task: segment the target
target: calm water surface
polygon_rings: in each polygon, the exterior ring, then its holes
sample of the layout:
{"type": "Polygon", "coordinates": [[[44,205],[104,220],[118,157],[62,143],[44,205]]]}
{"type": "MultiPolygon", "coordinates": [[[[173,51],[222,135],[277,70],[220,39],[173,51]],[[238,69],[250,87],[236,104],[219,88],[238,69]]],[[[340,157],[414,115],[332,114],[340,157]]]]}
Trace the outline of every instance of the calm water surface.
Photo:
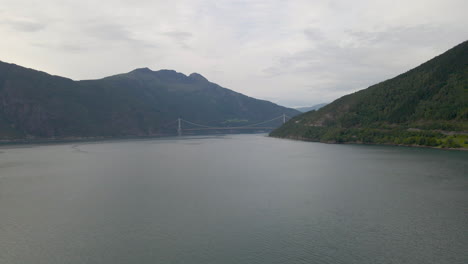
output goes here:
{"type": "Polygon", "coordinates": [[[392,147],[318,144],[268,138],[263,135],[236,135],[211,137],[188,137],[163,139],[14,147],[0,147],[0,264],[148,263],[421,263],[468,263],[468,152],[392,147]]]}

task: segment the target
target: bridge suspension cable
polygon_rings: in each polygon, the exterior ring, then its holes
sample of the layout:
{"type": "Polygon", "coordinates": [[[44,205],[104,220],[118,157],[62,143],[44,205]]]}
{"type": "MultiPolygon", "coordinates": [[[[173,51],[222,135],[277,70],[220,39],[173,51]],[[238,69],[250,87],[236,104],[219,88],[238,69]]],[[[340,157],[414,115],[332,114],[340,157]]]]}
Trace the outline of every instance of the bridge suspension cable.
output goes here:
{"type": "Polygon", "coordinates": [[[210,126],[199,124],[182,119],[180,120],[182,121],[189,124],[200,127],[210,129],[230,129],[249,128],[253,128],[258,125],[264,124],[287,116],[286,115],[283,115],[279,116],[269,120],[247,125],[242,126],[228,127],[220,127],[210,126]]]}
{"type": "Polygon", "coordinates": [[[280,116],[279,116],[275,118],[265,121],[254,124],[243,126],[244,127],[250,127],[266,123],[276,120],[280,118],[283,118],[283,115],[282,115],[280,116]]]}
{"type": "Polygon", "coordinates": [[[287,122],[286,121],[286,118],[289,119],[292,117],[285,115],[287,114],[283,114],[280,116],[278,116],[269,120],[264,121],[252,124],[245,125],[241,126],[236,126],[228,127],[230,126],[223,127],[215,126],[211,126],[200,124],[193,122],[180,118],[162,125],[161,127],[166,127],[166,128],[173,125],[176,125],[177,129],[177,133],[178,135],[182,135],[182,131],[185,130],[187,131],[192,130],[204,130],[204,129],[208,130],[212,129],[213,130],[220,129],[218,130],[235,129],[272,129],[275,127],[267,127],[263,126],[261,127],[257,127],[257,126],[271,122],[282,118],[283,123],[287,122]],[[182,127],[182,123],[184,123],[192,125],[197,127],[199,128],[187,128],[183,129],[182,127]]]}
{"type": "Polygon", "coordinates": [[[216,127],[203,125],[195,123],[182,119],[180,120],[189,124],[201,127],[208,128],[218,128],[216,127]]]}

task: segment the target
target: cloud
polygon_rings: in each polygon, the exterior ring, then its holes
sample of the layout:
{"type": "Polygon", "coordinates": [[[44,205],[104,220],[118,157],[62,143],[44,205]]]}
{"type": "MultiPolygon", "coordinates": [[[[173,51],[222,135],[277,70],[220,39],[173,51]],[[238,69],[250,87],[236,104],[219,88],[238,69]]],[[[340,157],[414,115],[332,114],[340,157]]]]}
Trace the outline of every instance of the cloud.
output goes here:
{"type": "Polygon", "coordinates": [[[176,43],[183,48],[189,48],[188,41],[193,37],[192,33],[188,32],[180,31],[168,31],[170,32],[165,32],[161,34],[164,35],[168,37],[174,41],[176,43]]]}
{"type": "Polygon", "coordinates": [[[46,26],[45,24],[34,21],[23,19],[14,19],[8,20],[10,19],[6,19],[4,20],[0,20],[0,25],[6,26],[10,28],[11,30],[19,32],[36,32],[41,30],[45,28],[46,26]]]}
{"type": "Polygon", "coordinates": [[[461,0],[383,0],[379,1],[365,0],[344,1],[336,0],[299,0],[291,1],[269,0],[210,0],[134,1],[124,0],[80,1],[42,0],[40,9],[32,0],[3,0],[0,9],[0,59],[75,79],[98,78],[143,67],[173,69],[187,74],[196,72],[225,87],[256,97],[291,106],[306,105],[331,101],[338,97],[392,77],[415,67],[459,43],[468,39],[467,17],[468,2],[461,0]]]}
{"type": "Polygon", "coordinates": [[[36,42],[31,45],[42,49],[47,49],[52,50],[55,52],[62,51],[60,52],[71,53],[81,53],[86,52],[87,48],[86,49],[86,45],[74,43],[58,43],[40,42],[36,42]]]}
{"type": "Polygon", "coordinates": [[[106,41],[123,41],[130,42],[134,41],[134,39],[131,32],[125,28],[125,26],[117,24],[110,24],[98,22],[93,21],[88,23],[84,27],[84,31],[90,36],[106,41]]]}
{"type": "Polygon", "coordinates": [[[337,39],[316,28],[308,28],[303,31],[306,39],[311,44],[306,48],[285,56],[277,57],[274,64],[264,69],[264,74],[269,78],[276,78],[282,75],[291,76],[307,75],[314,86],[306,85],[310,90],[319,90],[323,92],[323,97],[328,98],[365,88],[369,86],[400,74],[430,59],[446,47],[446,39],[457,39],[458,32],[445,29],[436,25],[416,25],[406,27],[400,26],[378,31],[346,30],[337,39]]]}

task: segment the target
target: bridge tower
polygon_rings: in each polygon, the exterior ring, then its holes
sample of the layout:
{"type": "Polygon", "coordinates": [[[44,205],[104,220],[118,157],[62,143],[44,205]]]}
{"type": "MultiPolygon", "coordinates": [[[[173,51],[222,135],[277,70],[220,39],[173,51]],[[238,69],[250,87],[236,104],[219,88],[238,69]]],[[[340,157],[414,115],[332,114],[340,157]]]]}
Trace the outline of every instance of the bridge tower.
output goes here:
{"type": "Polygon", "coordinates": [[[283,125],[286,121],[286,116],[284,112],[282,118],[283,116],[283,125]]]}
{"type": "Polygon", "coordinates": [[[182,134],[181,119],[182,118],[178,118],[178,125],[177,132],[178,136],[181,136],[182,134]]]}

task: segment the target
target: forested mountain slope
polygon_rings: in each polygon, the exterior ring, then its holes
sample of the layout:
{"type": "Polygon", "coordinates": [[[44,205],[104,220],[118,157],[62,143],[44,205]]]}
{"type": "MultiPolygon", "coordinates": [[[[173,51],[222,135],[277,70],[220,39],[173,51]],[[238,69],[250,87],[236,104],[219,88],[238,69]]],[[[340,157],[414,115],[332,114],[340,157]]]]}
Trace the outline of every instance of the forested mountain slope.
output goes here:
{"type": "Polygon", "coordinates": [[[352,94],[344,96],[320,109],[297,116],[271,133],[271,136],[315,141],[344,143],[348,142],[363,143],[395,144],[452,147],[467,147],[468,121],[468,40],[423,64],[401,75],[352,94]]]}

